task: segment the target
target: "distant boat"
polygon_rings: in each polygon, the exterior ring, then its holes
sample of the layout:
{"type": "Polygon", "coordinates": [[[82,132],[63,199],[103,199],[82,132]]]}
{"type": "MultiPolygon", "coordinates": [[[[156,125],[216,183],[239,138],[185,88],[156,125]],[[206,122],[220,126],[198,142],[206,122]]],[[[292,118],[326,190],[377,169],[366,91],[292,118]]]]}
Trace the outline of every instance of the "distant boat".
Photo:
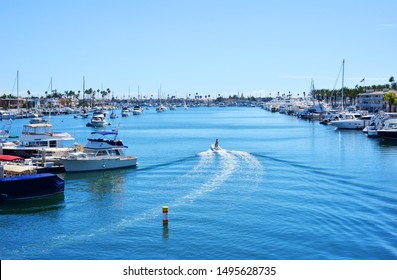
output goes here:
{"type": "Polygon", "coordinates": [[[40,117],[33,117],[35,118],[31,118],[29,122],[29,123],[33,124],[44,123],[48,123],[49,121],[50,120],[40,117]]]}
{"type": "Polygon", "coordinates": [[[138,105],[134,106],[134,107],[132,111],[133,115],[141,115],[143,113],[143,109],[138,105]]]}
{"type": "Polygon", "coordinates": [[[7,142],[10,137],[9,133],[11,126],[12,122],[11,118],[0,130],[0,143],[4,143],[7,142]]]}
{"type": "Polygon", "coordinates": [[[77,172],[113,169],[136,166],[137,164],[137,158],[133,156],[125,156],[124,150],[129,147],[126,147],[121,140],[116,140],[118,133],[117,131],[98,131],[90,133],[102,136],[100,138],[92,139],[88,139],[88,143],[84,146],[83,150],[79,152],[71,153],[66,157],[61,158],[61,162],[64,166],[66,172],[77,172]],[[105,137],[113,137],[113,139],[108,139],[105,137]]]}
{"type": "Polygon", "coordinates": [[[16,117],[17,116],[13,113],[9,111],[6,111],[0,110],[0,120],[2,120],[15,119],[16,117]]]}
{"type": "Polygon", "coordinates": [[[162,104],[160,104],[158,105],[160,106],[156,107],[156,111],[159,112],[164,112],[168,109],[162,104]]]}
{"type": "Polygon", "coordinates": [[[116,113],[112,110],[112,114],[111,112],[110,117],[112,119],[114,119],[118,117],[116,113]]]}
{"type": "Polygon", "coordinates": [[[84,118],[82,119],[88,118],[89,115],[86,113],[80,113],[82,114],[74,115],[74,118],[84,118]]]}
{"type": "Polygon", "coordinates": [[[127,107],[123,107],[121,112],[121,116],[124,117],[128,117],[129,115],[129,111],[127,107]]]}
{"type": "Polygon", "coordinates": [[[64,190],[64,180],[54,174],[46,173],[42,173],[40,174],[22,175],[18,176],[1,178],[0,175],[0,202],[3,201],[24,200],[35,199],[45,197],[62,193],[64,190]]]}
{"type": "Polygon", "coordinates": [[[105,114],[100,111],[96,111],[98,112],[94,112],[92,117],[90,121],[86,126],[89,126],[97,128],[100,127],[104,127],[111,124],[108,122],[107,122],[105,114]]]}

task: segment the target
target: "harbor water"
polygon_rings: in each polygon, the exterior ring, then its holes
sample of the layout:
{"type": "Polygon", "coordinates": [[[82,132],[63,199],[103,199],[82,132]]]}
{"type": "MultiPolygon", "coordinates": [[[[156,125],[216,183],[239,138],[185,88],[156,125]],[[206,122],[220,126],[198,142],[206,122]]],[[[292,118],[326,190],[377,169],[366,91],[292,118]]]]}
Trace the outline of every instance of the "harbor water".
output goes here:
{"type": "MultiPolygon", "coordinates": [[[[346,131],[289,116],[249,107],[200,107],[158,113],[152,108],[137,116],[121,117],[109,120],[113,124],[106,129],[119,128],[119,137],[129,146],[127,153],[138,157],[138,167],[110,171],[64,174],[65,190],[63,195],[44,200],[25,203],[4,203],[0,205],[0,259],[32,260],[36,259],[115,260],[209,259],[222,260],[236,259],[315,260],[379,260],[397,259],[397,143],[370,138],[360,131],[346,131]],[[168,226],[163,225],[162,206],[169,206],[168,226]],[[218,154],[209,149],[217,137],[222,148],[218,154]]],[[[74,119],[72,115],[51,116],[55,130],[67,131],[76,138],[76,142],[84,144],[94,129],[85,126],[87,119],[74,119]]],[[[27,119],[13,121],[11,135],[19,134],[27,119]]]]}

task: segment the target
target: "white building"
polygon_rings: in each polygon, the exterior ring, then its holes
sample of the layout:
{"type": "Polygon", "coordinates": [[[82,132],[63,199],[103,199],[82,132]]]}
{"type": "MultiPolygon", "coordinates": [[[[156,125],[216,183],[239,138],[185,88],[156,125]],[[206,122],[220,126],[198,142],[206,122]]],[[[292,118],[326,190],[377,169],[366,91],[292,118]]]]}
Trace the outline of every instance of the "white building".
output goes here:
{"type": "Polygon", "coordinates": [[[369,112],[386,111],[387,102],[385,101],[384,100],[384,96],[387,91],[388,93],[388,90],[380,91],[367,90],[367,92],[366,93],[362,93],[358,95],[357,104],[358,108],[362,110],[368,110],[369,112]]]}

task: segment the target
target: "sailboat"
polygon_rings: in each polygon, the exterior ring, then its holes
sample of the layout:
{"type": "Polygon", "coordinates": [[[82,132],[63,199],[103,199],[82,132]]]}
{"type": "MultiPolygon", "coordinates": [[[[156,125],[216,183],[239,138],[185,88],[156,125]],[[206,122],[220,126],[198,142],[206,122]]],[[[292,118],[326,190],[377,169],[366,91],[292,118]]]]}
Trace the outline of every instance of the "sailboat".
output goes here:
{"type": "Polygon", "coordinates": [[[11,127],[12,121],[12,119],[9,119],[7,123],[0,129],[0,143],[4,143],[7,142],[10,137],[9,132],[11,127]]]}
{"type": "Polygon", "coordinates": [[[163,112],[167,110],[166,106],[164,106],[161,102],[161,87],[160,85],[160,89],[158,93],[159,100],[159,104],[156,108],[156,111],[159,112],[163,112]]]}
{"type": "Polygon", "coordinates": [[[112,110],[112,111],[110,115],[110,118],[113,119],[114,119],[118,117],[116,113],[115,113],[113,109],[112,110]]]}

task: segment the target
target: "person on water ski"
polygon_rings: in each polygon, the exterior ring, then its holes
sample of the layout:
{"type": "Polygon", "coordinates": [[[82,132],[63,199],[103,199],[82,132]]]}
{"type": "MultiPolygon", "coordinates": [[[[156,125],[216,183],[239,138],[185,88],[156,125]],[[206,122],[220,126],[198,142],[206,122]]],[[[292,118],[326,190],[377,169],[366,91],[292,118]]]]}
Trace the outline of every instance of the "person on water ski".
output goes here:
{"type": "Polygon", "coordinates": [[[215,145],[215,148],[218,148],[219,147],[219,143],[218,139],[216,139],[215,143],[214,147],[215,145]]]}

